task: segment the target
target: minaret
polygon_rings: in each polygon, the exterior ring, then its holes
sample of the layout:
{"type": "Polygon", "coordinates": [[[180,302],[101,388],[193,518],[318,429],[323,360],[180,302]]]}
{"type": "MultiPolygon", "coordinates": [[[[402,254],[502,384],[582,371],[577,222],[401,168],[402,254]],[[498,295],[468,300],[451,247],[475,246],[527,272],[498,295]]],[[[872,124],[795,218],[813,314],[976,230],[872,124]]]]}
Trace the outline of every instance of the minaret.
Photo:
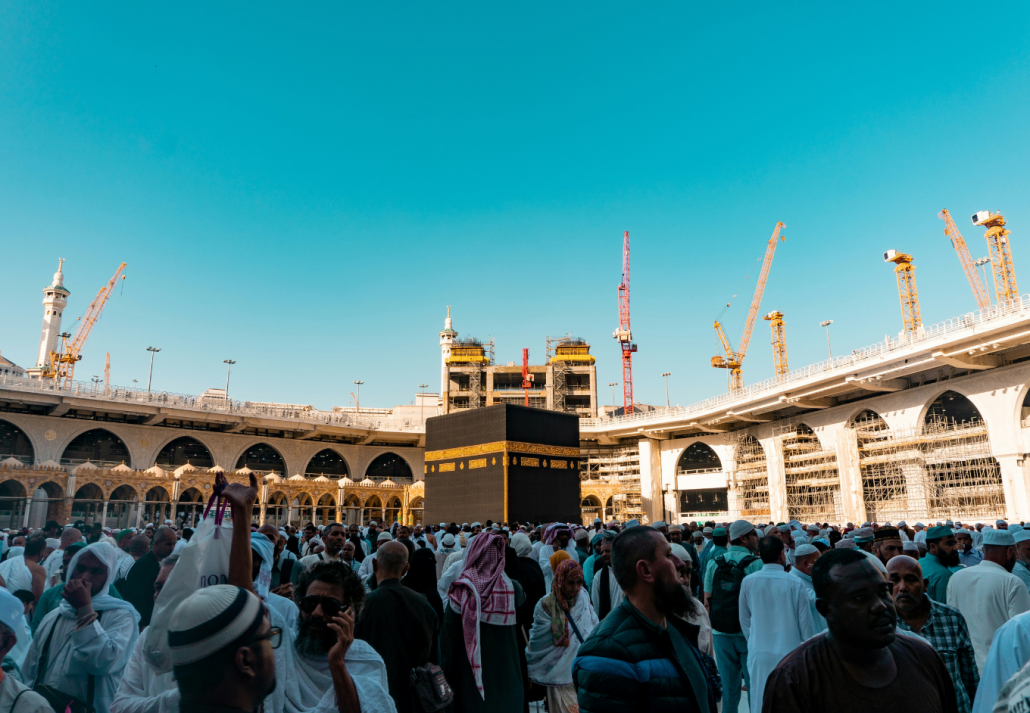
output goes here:
{"type": "Polygon", "coordinates": [[[447,360],[451,355],[451,348],[457,333],[452,327],[452,322],[450,312],[450,306],[448,306],[444,329],[439,334],[440,338],[441,356],[441,386],[440,395],[438,403],[438,410],[441,414],[445,412],[444,405],[449,389],[449,382],[447,360]]]}
{"type": "Polygon", "coordinates": [[[60,258],[58,271],[54,275],[52,284],[44,289],[44,316],[36,368],[41,369],[49,364],[51,352],[56,350],[61,329],[62,316],[70,293],[63,285],[64,276],[62,271],[64,258],[60,258]]]}

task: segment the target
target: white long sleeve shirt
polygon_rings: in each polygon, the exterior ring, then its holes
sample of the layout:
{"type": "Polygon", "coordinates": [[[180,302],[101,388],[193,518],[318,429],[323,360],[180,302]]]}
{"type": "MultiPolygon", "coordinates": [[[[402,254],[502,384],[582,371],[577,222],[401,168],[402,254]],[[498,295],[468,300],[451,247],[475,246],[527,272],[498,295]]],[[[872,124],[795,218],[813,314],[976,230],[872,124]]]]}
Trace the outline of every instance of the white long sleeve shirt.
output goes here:
{"type": "MultiPolygon", "coordinates": [[[[598,617],[601,617],[601,577],[604,571],[602,567],[597,567],[591,585],[590,597],[592,606],[598,617]]],[[[615,578],[613,569],[609,567],[608,572],[610,589],[611,607],[612,611],[621,604],[623,596],[623,592],[615,578]]]]}
{"type": "Polygon", "coordinates": [[[125,670],[111,706],[111,713],[178,713],[180,696],[173,673],[157,673],[146,661],[143,653],[146,636],[146,628],[137,641],[125,670]]]}
{"type": "Polygon", "coordinates": [[[992,713],[1001,689],[1030,659],[1030,611],[1015,617],[999,628],[995,635],[984,666],[971,713],[992,713]]]}
{"type": "Polygon", "coordinates": [[[757,702],[763,699],[765,685],[769,675],[786,655],[816,633],[811,614],[811,604],[804,583],[798,578],[787,573],[781,564],[764,564],[763,569],[746,577],[742,580],[739,602],[739,615],[742,631],[748,643],[747,665],[750,678],[750,699],[757,702]]]}
{"type": "Polygon", "coordinates": [[[983,675],[985,662],[995,634],[1000,627],[1014,617],[1030,610],[1030,592],[1020,579],[1007,571],[1001,566],[985,559],[977,566],[963,569],[951,575],[947,588],[947,604],[957,608],[965,618],[974,650],[978,671],[983,675]]]}

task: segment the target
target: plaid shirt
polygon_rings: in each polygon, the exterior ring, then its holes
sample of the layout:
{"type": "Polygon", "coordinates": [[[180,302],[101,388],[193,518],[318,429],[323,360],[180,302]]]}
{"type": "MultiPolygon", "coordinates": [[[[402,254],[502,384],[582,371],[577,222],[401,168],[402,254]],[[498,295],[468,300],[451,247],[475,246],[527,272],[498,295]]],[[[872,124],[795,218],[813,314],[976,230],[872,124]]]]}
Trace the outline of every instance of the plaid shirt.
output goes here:
{"type": "MultiPolygon", "coordinates": [[[[932,600],[924,594],[924,601],[929,604],[930,609],[926,622],[918,635],[932,645],[943,660],[952,679],[956,694],[958,713],[970,713],[979,682],[979,676],[974,653],[966,622],[959,610],[932,600]]],[[[899,617],[897,621],[897,628],[916,635],[908,625],[899,617]]]]}

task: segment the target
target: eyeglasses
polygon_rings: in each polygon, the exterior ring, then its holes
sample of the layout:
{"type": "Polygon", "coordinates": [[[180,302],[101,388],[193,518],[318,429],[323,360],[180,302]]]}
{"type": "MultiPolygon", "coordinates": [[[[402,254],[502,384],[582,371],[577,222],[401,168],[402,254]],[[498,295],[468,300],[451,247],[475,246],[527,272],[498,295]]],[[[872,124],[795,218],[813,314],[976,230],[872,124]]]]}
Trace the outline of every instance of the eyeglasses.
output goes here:
{"type": "Polygon", "coordinates": [[[321,605],[322,611],[327,618],[331,619],[337,615],[343,607],[343,603],[334,598],[311,595],[312,596],[306,596],[300,601],[299,606],[302,611],[307,614],[311,614],[321,605]]]}
{"type": "Polygon", "coordinates": [[[266,634],[256,637],[248,642],[248,645],[251,644],[257,643],[264,640],[268,640],[272,649],[278,649],[282,641],[282,629],[277,627],[272,627],[266,634]]]}

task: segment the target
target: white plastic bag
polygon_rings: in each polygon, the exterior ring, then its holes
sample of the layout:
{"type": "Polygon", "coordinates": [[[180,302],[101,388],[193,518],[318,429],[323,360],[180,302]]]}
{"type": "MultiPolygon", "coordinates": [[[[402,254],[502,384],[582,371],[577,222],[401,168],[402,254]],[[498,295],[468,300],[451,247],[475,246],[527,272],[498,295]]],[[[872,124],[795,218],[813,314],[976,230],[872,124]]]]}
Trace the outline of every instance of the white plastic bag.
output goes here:
{"type": "Polygon", "coordinates": [[[181,550],[178,561],[164,585],[156,601],[144,645],[144,655],[149,664],[159,673],[171,672],[172,668],[167,639],[169,626],[176,607],[187,597],[198,589],[219,584],[228,584],[232,536],[232,519],[223,519],[225,506],[209,508],[187,545],[181,550]]]}

